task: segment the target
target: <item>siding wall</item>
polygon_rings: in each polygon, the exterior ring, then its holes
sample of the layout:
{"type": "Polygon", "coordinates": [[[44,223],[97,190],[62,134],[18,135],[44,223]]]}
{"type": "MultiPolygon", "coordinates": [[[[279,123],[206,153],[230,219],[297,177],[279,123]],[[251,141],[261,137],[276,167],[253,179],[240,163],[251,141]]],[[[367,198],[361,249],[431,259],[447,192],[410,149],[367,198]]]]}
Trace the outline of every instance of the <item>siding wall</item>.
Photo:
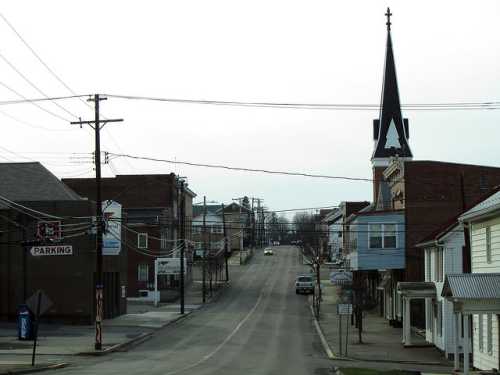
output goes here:
{"type": "MultiPolygon", "coordinates": [[[[426,309],[426,340],[434,345],[447,354],[454,352],[455,337],[454,332],[454,327],[453,304],[441,296],[441,294],[444,282],[439,282],[435,279],[437,263],[436,265],[437,247],[426,248],[425,255],[425,281],[434,282],[436,289],[436,303],[442,302],[442,336],[438,335],[437,328],[438,323],[433,310],[436,306],[430,299],[426,299],[425,307],[426,309]],[[426,266],[430,260],[430,269],[426,266]]],[[[462,273],[462,248],[465,244],[463,232],[459,228],[451,232],[443,241],[442,247],[444,251],[443,258],[443,281],[447,274],[453,274],[462,273]]]]}
{"type": "MultiPolygon", "coordinates": [[[[491,273],[500,271],[500,218],[497,218],[477,223],[471,225],[472,273],[491,273]],[[491,229],[491,264],[486,261],[486,228],[488,225],[491,229]]],[[[473,320],[473,333],[474,353],[473,366],[482,370],[499,369],[499,333],[498,316],[494,315],[492,321],[492,339],[493,349],[491,353],[488,353],[487,346],[487,320],[486,315],[483,315],[483,339],[484,347],[483,351],[479,351],[479,329],[478,325],[479,319],[478,315],[474,315],[473,320]]]]}
{"type": "Polygon", "coordinates": [[[359,215],[352,224],[357,224],[357,232],[350,235],[357,235],[357,248],[354,252],[350,254],[351,266],[354,270],[368,270],[391,269],[405,269],[405,244],[404,221],[404,213],[382,213],[379,215],[359,215]],[[396,224],[396,235],[397,237],[395,249],[369,249],[369,223],[379,223],[396,224]]]}

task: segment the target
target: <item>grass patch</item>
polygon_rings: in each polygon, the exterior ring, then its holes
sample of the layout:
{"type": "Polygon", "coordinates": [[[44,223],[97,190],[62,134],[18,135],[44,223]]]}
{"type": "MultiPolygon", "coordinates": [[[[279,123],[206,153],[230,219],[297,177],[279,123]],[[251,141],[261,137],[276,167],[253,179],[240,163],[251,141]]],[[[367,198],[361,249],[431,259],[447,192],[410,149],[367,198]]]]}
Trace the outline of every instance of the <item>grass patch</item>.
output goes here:
{"type": "Polygon", "coordinates": [[[412,372],[401,371],[399,370],[394,370],[384,371],[371,369],[357,368],[340,368],[340,371],[345,375],[405,375],[412,374],[412,372]]]}

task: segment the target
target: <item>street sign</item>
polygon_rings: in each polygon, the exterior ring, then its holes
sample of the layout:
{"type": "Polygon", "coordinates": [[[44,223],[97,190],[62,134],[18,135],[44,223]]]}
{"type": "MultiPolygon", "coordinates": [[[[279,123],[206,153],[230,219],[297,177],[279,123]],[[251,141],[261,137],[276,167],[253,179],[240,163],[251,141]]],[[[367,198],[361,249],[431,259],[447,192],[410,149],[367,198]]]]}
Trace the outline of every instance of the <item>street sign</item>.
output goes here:
{"type": "Polygon", "coordinates": [[[340,286],[352,284],[353,276],[352,272],[348,271],[333,271],[330,275],[330,280],[332,284],[340,286]]]}
{"type": "Polygon", "coordinates": [[[352,315],[352,304],[337,304],[337,315],[352,315]]]}
{"type": "Polygon", "coordinates": [[[71,245],[59,245],[57,246],[35,246],[31,247],[30,251],[32,255],[37,257],[40,256],[58,256],[73,255],[73,249],[71,245]]]}
{"type": "Polygon", "coordinates": [[[61,221],[39,221],[37,224],[37,228],[36,235],[37,239],[45,241],[59,241],[61,238],[61,221]]]}
{"type": "Polygon", "coordinates": [[[122,206],[118,203],[111,200],[103,201],[102,203],[104,227],[103,236],[103,250],[102,248],[103,255],[119,255],[121,250],[121,230],[122,206]]]}
{"type": "Polygon", "coordinates": [[[33,294],[27,301],[26,299],[26,304],[29,308],[35,315],[38,313],[38,316],[42,315],[47,311],[48,311],[53,304],[52,302],[44,291],[40,290],[39,290],[33,294]],[[38,311],[38,301],[40,297],[40,307],[38,311]]]}

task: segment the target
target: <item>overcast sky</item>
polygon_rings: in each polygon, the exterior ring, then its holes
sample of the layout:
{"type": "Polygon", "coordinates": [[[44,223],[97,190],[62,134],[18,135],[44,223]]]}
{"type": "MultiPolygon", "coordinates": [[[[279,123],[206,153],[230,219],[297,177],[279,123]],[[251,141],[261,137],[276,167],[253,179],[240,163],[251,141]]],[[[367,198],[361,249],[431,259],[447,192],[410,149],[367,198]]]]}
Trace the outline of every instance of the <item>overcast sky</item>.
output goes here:
{"type": "MultiPolygon", "coordinates": [[[[47,64],[77,94],[102,93],[196,99],[285,102],[378,104],[380,100],[386,39],[385,12],[389,5],[393,14],[392,33],[401,103],[426,103],[492,101],[500,100],[500,2],[496,1],[331,1],[92,1],[43,1],[3,0],[0,11],[47,64]]],[[[124,118],[124,123],[107,125],[103,137],[103,150],[185,161],[322,174],[371,178],[372,120],[378,116],[378,111],[340,111],[234,107],[128,101],[111,98],[100,105],[105,116],[124,118]]],[[[243,195],[263,198],[270,209],[332,205],[344,200],[370,200],[371,183],[245,173],[117,159],[104,168],[104,175],[175,172],[188,177],[191,188],[201,197],[221,202],[243,195]]],[[[94,176],[90,159],[76,159],[72,153],[92,153],[94,140],[89,130],[81,129],[30,104],[0,105],[0,121],[3,130],[0,152],[1,160],[39,160],[58,176],[94,176]]],[[[410,144],[415,158],[500,166],[498,147],[500,110],[482,111],[406,111],[402,114],[410,120],[410,144]]],[[[0,18],[0,54],[48,96],[70,95],[29,51],[0,18]]],[[[42,97],[4,61],[0,58],[0,101],[20,98],[4,85],[29,98],[42,97]]],[[[77,99],[57,102],[69,112],[49,103],[39,105],[68,120],[75,120],[70,113],[92,120],[93,110],[77,99]]]]}

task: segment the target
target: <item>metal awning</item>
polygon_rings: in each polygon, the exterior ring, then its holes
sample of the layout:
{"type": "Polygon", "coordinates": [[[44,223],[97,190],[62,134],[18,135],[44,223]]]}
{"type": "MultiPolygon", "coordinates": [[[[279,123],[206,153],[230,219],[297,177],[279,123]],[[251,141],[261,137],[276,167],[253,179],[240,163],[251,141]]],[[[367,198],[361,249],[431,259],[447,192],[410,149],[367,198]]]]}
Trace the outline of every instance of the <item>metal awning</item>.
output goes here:
{"type": "Polygon", "coordinates": [[[442,292],[442,297],[457,299],[500,299],[500,273],[472,273],[468,274],[451,274],[446,276],[442,292]]]}
{"type": "Polygon", "coordinates": [[[500,273],[473,273],[469,274],[451,274],[446,276],[441,295],[454,303],[454,310],[464,313],[486,313],[491,312],[496,313],[500,313],[500,273]]]}
{"type": "Polygon", "coordinates": [[[413,298],[436,298],[436,288],[434,283],[430,282],[399,282],[397,285],[397,289],[398,293],[404,297],[413,298]]]}

